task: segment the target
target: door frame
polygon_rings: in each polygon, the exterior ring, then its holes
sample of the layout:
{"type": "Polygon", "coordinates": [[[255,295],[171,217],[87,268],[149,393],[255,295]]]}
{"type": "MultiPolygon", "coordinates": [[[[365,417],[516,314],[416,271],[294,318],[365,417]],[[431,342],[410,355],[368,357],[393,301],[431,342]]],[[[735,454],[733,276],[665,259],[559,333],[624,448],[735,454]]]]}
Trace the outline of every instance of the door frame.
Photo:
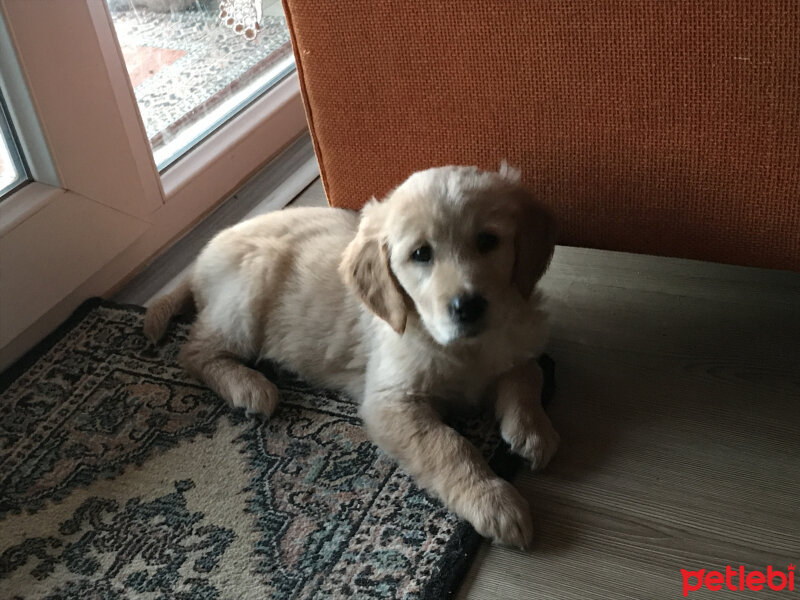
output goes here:
{"type": "MultiPolygon", "coordinates": [[[[0,0],[0,15],[16,55],[17,82],[11,74],[12,68],[3,67],[3,86],[10,89],[10,107],[34,180],[0,203],[0,368],[4,367],[52,329],[88,296],[108,294],[232,193],[291,142],[308,131],[298,78],[294,71],[159,175],[105,0],[62,0],[56,1],[0,0]],[[29,108],[15,99],[25,95],[29,98],[29,108]],[[38,127],[31,125],[31,112],[38,127]]],[[[297,192],[314,178],[313,169],[298,164],[306,182],[296,182],[297,192]]]]}

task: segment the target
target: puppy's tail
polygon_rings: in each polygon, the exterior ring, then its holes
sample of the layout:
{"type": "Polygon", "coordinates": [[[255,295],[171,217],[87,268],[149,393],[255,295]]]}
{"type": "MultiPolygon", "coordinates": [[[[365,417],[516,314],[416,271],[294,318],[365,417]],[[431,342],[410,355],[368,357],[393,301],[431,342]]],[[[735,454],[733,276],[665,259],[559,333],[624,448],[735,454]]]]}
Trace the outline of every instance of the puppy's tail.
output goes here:
{"type": "Polygon", "coordinates": [[[154,300],[147,309],[144,319],[143,331],[146,337],[155,344],[162,338],[168,327],[171,319],[177,315],[191,311],[194,307],[193,295],[188,278],[185,278],[174,290],[154,300]]]}

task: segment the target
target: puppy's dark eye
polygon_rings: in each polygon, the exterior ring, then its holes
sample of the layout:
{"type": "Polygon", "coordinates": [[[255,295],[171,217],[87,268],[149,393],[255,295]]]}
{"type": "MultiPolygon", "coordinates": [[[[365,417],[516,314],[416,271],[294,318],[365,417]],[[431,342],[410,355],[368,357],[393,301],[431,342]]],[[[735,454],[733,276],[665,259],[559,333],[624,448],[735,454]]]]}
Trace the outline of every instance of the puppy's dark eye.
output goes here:
{"type": "Polygon", "coordinates": [[[495,234],[488,232],[480,232],[477,237],[476,244],[479,252],[483,254],[490,252],[498,246],[499,242],[499,238],[495,234]]]}
{"type": "Polygon", "coordinates": [[[427,244],[419,247],[413,251],[410,257],[411,260],[416,262],[423,263],[427,263],[431,261],[433,257],[433,252],[431,247],[427,244]]]}

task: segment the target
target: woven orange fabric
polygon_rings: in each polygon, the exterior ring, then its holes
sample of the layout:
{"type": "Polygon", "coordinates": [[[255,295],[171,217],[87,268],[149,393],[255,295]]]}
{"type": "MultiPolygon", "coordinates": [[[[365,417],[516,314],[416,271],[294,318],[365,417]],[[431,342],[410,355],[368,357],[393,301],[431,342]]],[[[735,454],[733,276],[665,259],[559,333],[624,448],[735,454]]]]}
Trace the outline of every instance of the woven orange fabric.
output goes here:
{"type": "Polygon", "coordinates": [[[503,158],[522,169],[524,179],[559,216],[562,227],[559,243],[800,270],[800,2],[767,0],[673,1],[529,1],[452,0],[429,2],[284,0],[312,133],[330,203],[357,209],[372,195],[380,197],[416,169],[460,162],[495,169],[503,158]]]}

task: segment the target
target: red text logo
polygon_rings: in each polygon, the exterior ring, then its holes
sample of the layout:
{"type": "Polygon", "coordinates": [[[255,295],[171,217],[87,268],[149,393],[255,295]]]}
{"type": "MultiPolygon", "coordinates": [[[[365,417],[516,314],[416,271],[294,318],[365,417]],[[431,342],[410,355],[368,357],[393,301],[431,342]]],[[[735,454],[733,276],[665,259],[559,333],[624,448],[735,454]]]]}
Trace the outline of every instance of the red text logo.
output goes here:
{"type": "Polygon", "coordinates": [[[716,591],[727,589],[733,591],[741,591],[745,590],[756,591],[767,589],[775,591],[788,590],[793,591],[795,587],[795,564],[789,564],[785,572],[767,565],[766,571],[754,571],[746,572],[744,566],[739,566],[737,570],[730,566],[726,566],[725,572],[702,569],[694,571],[681,569],[683,581],[683,596],[687,597],[690,592],[699,590],[704,587],[709,590],[716,591]]]}

